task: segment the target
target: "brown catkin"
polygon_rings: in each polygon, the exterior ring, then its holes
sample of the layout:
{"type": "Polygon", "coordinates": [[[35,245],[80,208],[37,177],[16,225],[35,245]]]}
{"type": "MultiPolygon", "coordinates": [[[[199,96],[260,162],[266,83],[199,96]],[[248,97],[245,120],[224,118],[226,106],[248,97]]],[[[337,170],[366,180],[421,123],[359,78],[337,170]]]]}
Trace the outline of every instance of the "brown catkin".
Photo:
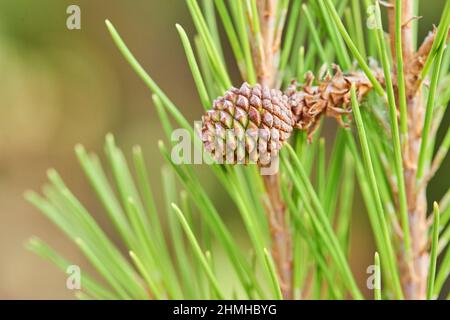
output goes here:
{"type": "Polygon", "coordinates": [[[299,87],[294,81],[285,92],[259,85],[251,86],[245,82],[239,89],[231,88],[225,94],[214,101],[213,106],[202,118],[201,138],[205,148],[218,163],[227,163],[231,164],[242,163],[257,163],[262,166],[270,163],[290,136],[295,128],[308,132],[310,139],[316,128],[322,115],[333,117],[342,123],[342,115],[349,114],[350,92],[353,83],[360,101],[373,87],[363,72],[358,72],[343,74],[338,67],[334,66],[335,72],[334,77],[328,74],[320,80],[313,87],[314,77],[309,71],[305,76],[305,83],[299,87]]]}

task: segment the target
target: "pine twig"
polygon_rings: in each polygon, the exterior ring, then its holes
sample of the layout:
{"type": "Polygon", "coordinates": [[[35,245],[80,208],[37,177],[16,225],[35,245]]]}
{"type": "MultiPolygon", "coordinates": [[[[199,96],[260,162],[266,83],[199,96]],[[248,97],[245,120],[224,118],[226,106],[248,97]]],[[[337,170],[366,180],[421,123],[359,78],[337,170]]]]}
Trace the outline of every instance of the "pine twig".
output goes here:
{"type": "MultiPolygon", "coordinates": [[[[269,219],[269,221],[272,237],[272,252],[277,270],[282,293],[284,299],[292,299],[293,295],[292,288],[292,238],[290,228],[286,220],[286,207],[281,195],[280,180],[278,173],[272,175],[264,175],[263,178],[265,188],[269,199],[271,203],[272,211],[267,214],[275,220],[269,219]]],[[[264,50],[264,63],[254,63],[260,68],[257,68],[257,80],[261,85],[265,85],[270,87],[274,84],[276,77],[274,53],[279,51],[279,43],[278,48],[274,46],[276,22],[275,16],[276,4],[276,0],[257,0],[257,5],[259,9],[261,27],[264,50]]]]}

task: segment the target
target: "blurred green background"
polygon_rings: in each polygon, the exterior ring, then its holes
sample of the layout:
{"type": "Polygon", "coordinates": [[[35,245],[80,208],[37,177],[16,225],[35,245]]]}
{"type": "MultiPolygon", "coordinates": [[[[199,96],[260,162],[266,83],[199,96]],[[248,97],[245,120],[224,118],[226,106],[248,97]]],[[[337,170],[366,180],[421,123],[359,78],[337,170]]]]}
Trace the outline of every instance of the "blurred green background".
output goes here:
{"type": "MultiPolygon", "coordinates": [[[[62,233],[35,209],[23,200],[22,194],[27,189],[39,190],[46,180],[45,171],[50,167],[56,168],[74,192],[83,201],[113,238],[114,234],[84,177],[73,152],[73,145],[81,143],[89,149],[102,154],[104,137],[107,132],[114,133],[118,144],[128,152],[133,144],[143,145],[157,199],[161,199],[160,170],[162,162],[156,142],[164,136],[151,100],[151,94],[122,58],[114,46],[104,25],[106,17],[113,22],[133,52],[145,68],[191,121],[200,119],[202,110],[174,24],[182,23],[189,35],[193,35],[193,28],[184,0],[136,0],[132,1],[110,0],[67,1],[63,0],[0,0],[0,288],[0,299],[40,299],[53,298],[60,299],[73,298],[73,293],[66,288],[66,275],[52,265],[25,250],[23,244],[32,235],[37,235],[50,243],[64,255],[84,268],[90,269],[86,261],[62,233]],[[66,9],[71,3],[81,7],[81,30],[67,30],[66,25],[66,9]]],[[[371,264],[374,249],[369,225],[362,204],[355,203],[352,233],[352,266],[363,288],[365,282],[367,265],[371,264]]],[[[438,22],[445,0],[421,1],[420,38],[424,37],[433,24],[438,22]]],[[[233,208],[216,183],[205,176],[204,181],[229,223],[239,230],[240,225],[233,208]]],[[[447,160],[441,171],[448,179],[439,179],[440,185],[432,182],[429,199],[439,199],[448,187],[449,165],[447,160]]],[[[323,134],[333,136],[334,123],[323,134]]],[[[444,127],[449,126],[447,116],[444,127]]]]}

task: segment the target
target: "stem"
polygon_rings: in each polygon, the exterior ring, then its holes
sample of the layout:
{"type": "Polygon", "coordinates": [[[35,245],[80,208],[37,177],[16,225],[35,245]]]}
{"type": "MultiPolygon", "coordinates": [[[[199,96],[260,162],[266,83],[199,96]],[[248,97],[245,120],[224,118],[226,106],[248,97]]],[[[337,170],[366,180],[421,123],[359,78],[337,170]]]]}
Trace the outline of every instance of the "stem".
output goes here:
{"type": "MultiPolygon", "coordinates": [[[[271,175],[263,175],[263,179],[265,188],[270,205],[266,206],[267,213],[272,239],[272,254],[277,271],[282,294],[284,299],[292,299],[293,295],[292,288],[292,244],[291,233],[286,220],[286,207],[281,195],[280,180],[278,173],[271,175]]],[[[250,39],[253,52],[253,58],[257,76],[257,82],[263,86],[273,87],[276,80],[276,59],[280,51],[279,44],[276,40],[275,32],[276,18],[275,11],[277,7],[277,0],[256,0],[256,8],[258,12],[258,17],[254,16],[253,19],[260,23],[259,28],[254,28],[255,34],[250,39]]],[[[253,12],[255,11],[255,7],[253,7],[253,12]]]]}
{"type": "MultiPolygon", "coordinates": [[[[409,165],[405,164],[405,170],[404,175],[406,192],[408,207],[408,220],[410,224],[411,244],[413,261],[412,262],[412,270],[408,267],[405,271],[405,275],[402,279],[402,284],[406,299],[425,299],[427,282],[429,255],[428,251],[423,249],[427,247],[428,237],[428,227],[426,223],[427,202],[425,189],[416,193],[417,168],[419,157],[419,153],[421,142],[421,137],[419,133],[423,131],[423,112],[424,108],[422,100],[422,88],[419,88],[415,96],[411,97],[407,101],[409,135],[408,157],[409,165]]],[[[401,265],[405,263],[405,256],[399,255],[401,265]]],[[[408,28],[406,34],[412,33],[412,29],[408,28]]],[[[412,8],[409,14],[413,15],[412,8]]],[[[404,72],[408,74],[408,69],[404,72]]]]}
{"type": "MultiPolygon", "coordinates": [[[[396,91],[397,101],[400,107],[400,121],[405,154],[403,158],[403,169],[402,177],[405,182],[405,188],[407,207],[407,219],[409,226],[411,254],[410,256],[401,250],[397,255],[402,276],[401,280],[404,293],[406,299],[426,299],[428,268],[430,257],[427,249],[429,227],[426,218],[427,207],[426,186],[418,189],[417,182],[421,174],[416,171],[422,167],[419,160],[424,122],[425,108],[422,97],[422,87],[417,85],[417,81],[405,81],[405,79],[418,79],[421,71],[415,61],[417,57],[427,58],[430,48],[430,39],[434,38],[433,34],[425,39],[424,44],[415,52],[413,28],[411,23],[414,15],[414,2],[407,0],[392,0],[391,4],[395,4],[395,15],[391,12],[389,20],[391,39],[396,39],[392,47],[392,54],[397,60],[397,76],[396,91]],[[405,136],[405,116],[407,121],[406,126],[409,130],[405,136]],[[403,104],[406,96],[406,109],[403,104]]],[[[396,194],[397,204],[400,196],[396,194]]],[[[402,242],[398,248],[404,247],[402,242]]]]}
{"type": "Polygon", "coordinates": [[[292,299],[292,259],[291,248],[292,244],[290,231],[286,221],[286,207],[281,196],[280,187],[279,176],[277,173],[272,175],[264,175],[263,178],[264,184],[270,205],[266,207],[270,229],[272,240],[272,254],[277,270],[279,281],[284,299],[292,299]]]}

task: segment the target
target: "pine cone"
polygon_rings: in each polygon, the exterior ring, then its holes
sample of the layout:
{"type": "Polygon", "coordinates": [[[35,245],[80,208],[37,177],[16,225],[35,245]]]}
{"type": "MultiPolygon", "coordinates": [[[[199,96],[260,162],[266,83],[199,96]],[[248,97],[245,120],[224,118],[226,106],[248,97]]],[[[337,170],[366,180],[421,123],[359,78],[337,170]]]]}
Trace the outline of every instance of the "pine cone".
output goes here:
{"type": "Polygon", "coordinates": [[[278,153],[283,144],[289,137],[293,130],[294,120],[288,101],[288,97],[279,90],[263,87],[258,84],[253,87],[244,82],[240,89],[232,88],[226,92],[223,96],[216,99],[213,104],[213,109],[208,111],[202,118],[203,123],[201,137],[206,150],[213,155],[214,159],[220,163],[228,163],[232,164],[241,163],[256,163],[267,166],[278,153]]]}
{"type": "Polygon", "coordinates": [[[289,98],[288,104],[290,105],[294,117],[295,127],[301,130],[306,130],[310,139],[318,125],[321,116],[324,115],[336,118],[341,125],[345,125],[342,120],[342,115],[348,115],[351,110],[347,108],[351,100],[351,87],[354,83],[359,102],[372,89],[372,85],[363,72],[354,72],[344,75],[338,66],[334,65],[335,74],[332,77],[329,73],[321,80],[319,80],[316,86],[311,86],[315,78],[311,72],[305,74],[305,83],[299,90],[295,81],[289,86],[285,93],[289,98]]]}
{"type": "Polygon", "coordinates": [[[258,84],[252,87],[245,82],[240,89],[232,88],[214,101],[212,110],[208,111],[202,118],[203,123],[201,136],[205,149],[220,163],[234,164],[239,163],[257,163],[261,165],[268,165],[277,155],[283,144],[290,136],[294,127],[301,130],[307,131],[309,140],[317,127],[320,119],[323,115],[336,118],[343,126],[342,115],[349,115],[351,110],[347,108],[351,100],[351,85],[355,85],[357,95],[359,102],[372,89],[372,85],[363,72],[354,72],[344,75],[337,65],[333,65],[335,72],[334,77],[329,74],[317,81],[317,85],[313,86],[314,76],[310,71],[305,76],[305,84],[299,87],[295,81],[288,87],[285,93],[275,89],[269,89],[258,84]]]}

